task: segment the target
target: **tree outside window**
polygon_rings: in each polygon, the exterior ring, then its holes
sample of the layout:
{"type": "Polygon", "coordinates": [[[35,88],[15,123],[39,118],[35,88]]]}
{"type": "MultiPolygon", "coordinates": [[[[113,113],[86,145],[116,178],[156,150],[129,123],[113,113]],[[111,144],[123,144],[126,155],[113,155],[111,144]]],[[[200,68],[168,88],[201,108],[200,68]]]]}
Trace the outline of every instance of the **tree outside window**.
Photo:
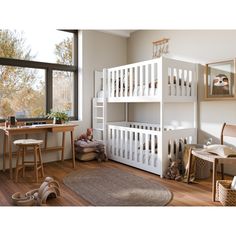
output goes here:
{"type": "MultiPolygon", "coordinates": [[[[31,68],[15,66],[0,65],[0,119],[4,119],[9,116],[15,116],[19,118],[28,118],[43,117],[47,114],[46,107],[46,68],[31,68]]],[[[60,110],[67,111],[69,115],[73,115],[73,101],[74,97],[73,90],[73,77],[74,73],[69,71],[52,70],[52,81],[53,99],[52,97],[53,108],[60,110]]],[[[33,60],[35,56],[32,53],[30,47],[26,45],[26,41],[23,33],[19,33],[15,31],[5,30],[0,30],[0,58],[16,58],[22,60],[33,60]]],[[[70,36],[61,42],[55,45],[55,54],[57,63],[71,65],[72,63],[72,40],[70,36]]]]}

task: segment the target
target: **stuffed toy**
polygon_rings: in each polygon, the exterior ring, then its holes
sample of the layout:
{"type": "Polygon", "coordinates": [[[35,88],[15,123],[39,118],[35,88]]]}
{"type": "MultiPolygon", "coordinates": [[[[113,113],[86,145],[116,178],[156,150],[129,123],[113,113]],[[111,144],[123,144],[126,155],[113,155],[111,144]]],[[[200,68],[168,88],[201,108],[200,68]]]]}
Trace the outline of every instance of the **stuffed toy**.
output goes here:
{"type": "Polygon", "coordinates": [[[97,157],[96,157],[98,161],[99,162],[103,161],[107,161],[108,159],[107,155],[105,153],[105,148],[103,143],[101,143],[97,145],[97,151],[96,149],[97,155],[97,157]]]}
{"type": "Polygon", "coordinates": [[[165,178],[173,180],[180,181],[182,177],[181,177],[179,169],[179,160],[172,161],[172,159],[170,159],[170,163],[165,175],[164,176],[165,178]]]}
{"type": "Polygon", "coordinates": [[[86,134],[84,133],[80,135],[77,139],[78,140],[82,140],[86,142],[94,141],[93,140],[93,129],[92,128],[88,128],[86,134]]]}

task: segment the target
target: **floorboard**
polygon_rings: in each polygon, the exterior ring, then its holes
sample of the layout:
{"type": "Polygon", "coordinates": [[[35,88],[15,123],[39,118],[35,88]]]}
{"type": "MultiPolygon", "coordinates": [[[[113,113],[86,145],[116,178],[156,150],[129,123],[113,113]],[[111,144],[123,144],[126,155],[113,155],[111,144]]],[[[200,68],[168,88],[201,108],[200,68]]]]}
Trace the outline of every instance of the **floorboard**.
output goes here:
{"type": "MultiPolygon", "coordinates": [[[[221,206],[220,202],[212,202],[211,197],[211,178],[197,181],[197,183],[189,184],[172,180],[163,179],[156,175],[131,167],[112,161],[98,163],[97,161],[81,162],[76,161],[76,165],[75,169],[72,169],[71,161],[67,160],[63,162],[53,162],[44,164],[45,176],[50,176],[57,180],[61,187],[61,197],[56,199],[50,199],[46,202],[48,206],[90,206],[91,204],[82,198],[63,184],[63,177],[75,170],[98,168],[104,167],[113,168],[118,168],[122,170],[157,182],[169,188],[173,193],[173,199],[169,205],[170,206],[221,206]]],[[[32,189],[39,187],[44,178],[41,178],[39,183],[33,183],[30,175],[30,171],[27,172],[27,176],[25,179],[19,178],[19,182],[17,183],[9,179],[9,175],[8,171],[4,172],[0,170],[0,206],[12,206],[11,195],[17,191],[24,193],[32,189]]]]}

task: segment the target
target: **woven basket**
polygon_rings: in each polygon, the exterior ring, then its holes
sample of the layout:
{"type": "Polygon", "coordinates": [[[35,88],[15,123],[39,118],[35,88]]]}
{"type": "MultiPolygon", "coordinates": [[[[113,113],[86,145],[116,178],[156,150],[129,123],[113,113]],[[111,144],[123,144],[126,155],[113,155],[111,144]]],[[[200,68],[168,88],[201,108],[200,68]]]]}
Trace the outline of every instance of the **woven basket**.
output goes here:
{"type": "Polygon", "coordinates": [[[236,206],[236,190],[232,190],[231,187],[230,189],[232,181],[230,180],[218,180],[216,184],[216,200],[220,201],[222,205],[227,206],[236,206]]]}
{"type": "Polygon", "coordinates": [[[195,175],[196,179],[206,179],[210,177],[211,173],[210,171],[211,163],[202,159],[198,158],[196,158],[196,171],[195,175]]]}

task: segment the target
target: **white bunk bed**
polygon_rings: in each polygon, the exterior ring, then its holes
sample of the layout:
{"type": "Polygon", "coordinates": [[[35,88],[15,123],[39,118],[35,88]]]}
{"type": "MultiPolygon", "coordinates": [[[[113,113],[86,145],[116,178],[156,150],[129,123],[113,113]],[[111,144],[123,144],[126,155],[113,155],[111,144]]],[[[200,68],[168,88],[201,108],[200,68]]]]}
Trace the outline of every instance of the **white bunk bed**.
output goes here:
{"type": "Polygon", "coordinates": [[[171,59],[163,57],[157,59],[131,64],[103,70],[103,90],[96,92],[97,99],[102,100],[106,109],[106,103],[126,103],[126,121],[122,122],[107,122],[107,115],[109,111],[105,109],[104,114],[104,133],[103,138],[107,146],[107,154],[110,159],[129,165],[163,176],[169,164],[169,158],[176,157],[186,143],[196,143],[196,86],[196,64],[171,59]],[[160,104],[160,124],[155,124],[129,122],[127,112],[127,103],[135,103],[156,102],[160,104]],[[165,123],[164,113],[166,108],[166,103],[178,103],[189,103],[193,104],[192,123],[190,127],[175,127],[165,123]]]}

